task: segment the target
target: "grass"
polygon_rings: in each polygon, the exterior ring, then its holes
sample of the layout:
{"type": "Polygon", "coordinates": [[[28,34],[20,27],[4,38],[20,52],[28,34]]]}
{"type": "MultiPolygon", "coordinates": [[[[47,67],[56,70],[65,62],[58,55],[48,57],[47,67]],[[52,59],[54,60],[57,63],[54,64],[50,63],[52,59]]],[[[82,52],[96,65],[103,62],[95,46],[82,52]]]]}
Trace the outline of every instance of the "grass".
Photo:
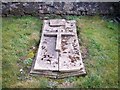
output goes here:
{"type": "Polygon", "coordinates": [[[114,23],[109,20],[109,21],[102,20],[100,17],[93,17],[89,18],[89,17],[87,18],[82,18],[78,20],[78,27],[81,28],[80,31],[80,36],[83,42],[85,42],[86,43],[82,45],[85,46],[88,48],[89,55],[87,56],[89,57],[84,60],[86,68],[88,75],[84,78],[82,78],[78,79],[77,84],[77,86],[90,88],[97,87],[114,88],[118,87],[118,28],[117,24],[114,23]]]}
{"type": "Polygon", "coordinates": [[[79,37],[81,47],[80,49],[86,48],[88,50],[88,54],[86,58],[84,60],[83,59],[87,73],[88,74],[84,77],[81,76],[77,77],[70,77],[56,80],[43,77],[35,76],[29,76],[28,72],[30,68],[32,60],[36,52],[37,45],[39,44],[40,35],[42,25],[42,21],[37,18],[29,16],[19,18],[15,17],[3,18],[2,27],[2,58],[2,71],[3,69],[2,77],[3,79],[2,84],[3,88],[46,88],[67,87],[88,88],[117,88],[118,86],[118,24],[115,23],[110,20],[104,20],[100,17],[96,16],[89,17],[91,16],[67,16],[67,19],[73,19],[77,20],[78,37],[79,37]],[[20,69],[24,70],[21,74],[20,69]]]}
{"type": "Polygon", "coordinates": [[[3,44],[2,48],[3,58],[2,62],[3,74],[3,87],[12,87],[9,85],[12,85],[19,81],[18,78],[20,73],[19,70],[22,69],[30,68],[30,64],[31,64],[30,60],[34,57],[34,51],[30,48],[35,47],[39,43],[40,31],[42,24],[40,20],[34,17],[24,17],[20,18],[14,17],[12,18],[3,18],[2,29],[2,38],[3,44]]]}

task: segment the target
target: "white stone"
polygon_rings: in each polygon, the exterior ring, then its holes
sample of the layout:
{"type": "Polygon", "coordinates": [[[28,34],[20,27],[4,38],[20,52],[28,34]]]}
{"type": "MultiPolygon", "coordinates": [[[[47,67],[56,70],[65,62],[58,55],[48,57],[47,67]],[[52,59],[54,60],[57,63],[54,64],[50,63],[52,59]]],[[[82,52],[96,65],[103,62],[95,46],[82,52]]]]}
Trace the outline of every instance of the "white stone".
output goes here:
{"type": "Polygon", "coordinates": [[[66,19],[56,19],[58,20],[54,19],[51,19],[50,22],[50,26],[64,26],[66,21],[64,20],[66,19]]]}
{"type": "Polygon", "coordinates": [[[42,32],[41,40],[38,51],[36,58],[34,67],[32,68],[35,70],[44,71],[42,70],[55,71],[65,72],[78,71],[82,70],[81,71],[85,72],[84,64],[83,64],[81,56],[80,47],[78,41],[76,29],[76,22],[75,20],[71,20],[67,21],[63,19],[54,19],[50,20],[44,20],[44,24],[42,32]]]}

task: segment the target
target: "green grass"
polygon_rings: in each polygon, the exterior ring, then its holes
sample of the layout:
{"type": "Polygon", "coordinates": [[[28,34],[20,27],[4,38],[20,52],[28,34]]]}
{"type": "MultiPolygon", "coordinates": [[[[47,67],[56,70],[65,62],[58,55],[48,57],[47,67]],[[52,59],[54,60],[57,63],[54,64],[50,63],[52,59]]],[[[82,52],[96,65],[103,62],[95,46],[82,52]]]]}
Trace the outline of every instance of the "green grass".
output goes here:
{"type": "Polygon", "coordinates": [[[77,25],[78,35],[80,42],[81,48],[80,48],[82,51],[82,48],[87,48],[88,52],[87,56],[84,60],[83,59],[87,73],[88,74],[84,77],[81,76],[77,77],[70,77],[56,80],[37,76],[29,76],[28,74],[29,68],[30,70],[31,61],[34,56],[36,52],[36,50],[30,48],[32,47],[36,47],[36,49],[39,43],[42,21],[37,18],[28,16],[25,17],[17,18],[18,17],[4,18],[3,17],[2,28],[2,69],[3,71],[2,76],[3,80],[2,83],[3,87],[12,88],[18,87],[23,88],[47,88],[64,87],[63,83],[69,83],[65,86],[68,87],[72,86],[70,87],[85,88],[117,88],[118,86],[118,25],[110,20],[104,20],[100,17],[96,16],[67,16],[67,19],[73,19],[77,20],[77,25]],[[21,74],[19,70],[22,68],[25,72],[21,74]]]}
{"type": "Polygon", "coordinates": [[[78,27],[81,28],[80,31],[80,36],[83,42],[84,42],[83,46],[86,46],[88,49],[89,55],[87,56],[89,57],[84,60],[86,68],[88,74],[85,78],[81,78],[77,80],[77,82],[76,86],[81,87],[89,87],[87,88],[98,87],[113,88],[118,87],[118,28],[117,24],[114,23],[110,21],[107,21],[103,20],[99,17],[89,17],[87,18],[82,18],[78,20],[78,27]]]}
{"type": "Polygon", "coordinates": [[[34,54],[32,49],[31,51],[31,47],[37,47],[35,46],[39,43],[40,31],[42,25],[41,21],[37,18],[33,17],[24,17],[20,18],[14,17],[12,18],[3,18],[2,27],[2,41],[3,45],[2,46],[2,53],[3,58],[2,61],[3,75],[2,73],[3,79],[3,87],[9,87],[19,81],[18,79],[20,72],[19,70],[22,68],[23,69],[30,68],[30,65],[27,65],[30,64],[31,64],[30,62],[27,64],[24,62],[29,60],[34,57],[34,54]],[[31,52],[32,54],[32,55],[30,54],[31,52]]]}

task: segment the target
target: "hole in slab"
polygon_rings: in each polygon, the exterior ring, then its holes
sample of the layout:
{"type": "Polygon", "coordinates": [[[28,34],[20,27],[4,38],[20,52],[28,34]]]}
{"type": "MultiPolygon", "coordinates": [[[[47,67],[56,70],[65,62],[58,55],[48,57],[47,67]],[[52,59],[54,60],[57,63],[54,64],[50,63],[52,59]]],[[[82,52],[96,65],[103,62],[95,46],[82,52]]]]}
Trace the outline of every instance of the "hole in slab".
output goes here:
{"type": "Polygon", "coordinates": [[[81,71],[83,68],[80,68],[81,71]]]}
{"type": "Polygon", "coordinates": [[[58,30],[54,30],[57,32],[58,32],[58,30]]]}
{"type": "Polygon", "coordinates": [[[68,52],[64,52],[62,53],[66,53],[68,52]]]}

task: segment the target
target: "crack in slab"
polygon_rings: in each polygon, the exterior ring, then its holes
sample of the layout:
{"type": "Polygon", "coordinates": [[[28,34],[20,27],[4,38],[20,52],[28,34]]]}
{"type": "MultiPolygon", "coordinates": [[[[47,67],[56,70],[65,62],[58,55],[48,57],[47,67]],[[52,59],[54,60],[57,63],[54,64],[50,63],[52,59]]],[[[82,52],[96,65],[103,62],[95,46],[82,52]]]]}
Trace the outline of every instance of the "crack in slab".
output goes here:
{"type": "Polygon", "coordinates": [[[79,49],[80,47],[78,41],[76,29],[76,22],[77,21],[73,20],[57,19],[54,19],[50,20],[44,20],[43,30],[42,33],[41,40],[38,51],[35,61],[31,69],[31,74],[40,74],[49,76],[53,76],[57,78],[60,77],[64,77],[77,75],[86,74],[85,68],[83,62],[82,63],[81,53],[79,49]]]}

